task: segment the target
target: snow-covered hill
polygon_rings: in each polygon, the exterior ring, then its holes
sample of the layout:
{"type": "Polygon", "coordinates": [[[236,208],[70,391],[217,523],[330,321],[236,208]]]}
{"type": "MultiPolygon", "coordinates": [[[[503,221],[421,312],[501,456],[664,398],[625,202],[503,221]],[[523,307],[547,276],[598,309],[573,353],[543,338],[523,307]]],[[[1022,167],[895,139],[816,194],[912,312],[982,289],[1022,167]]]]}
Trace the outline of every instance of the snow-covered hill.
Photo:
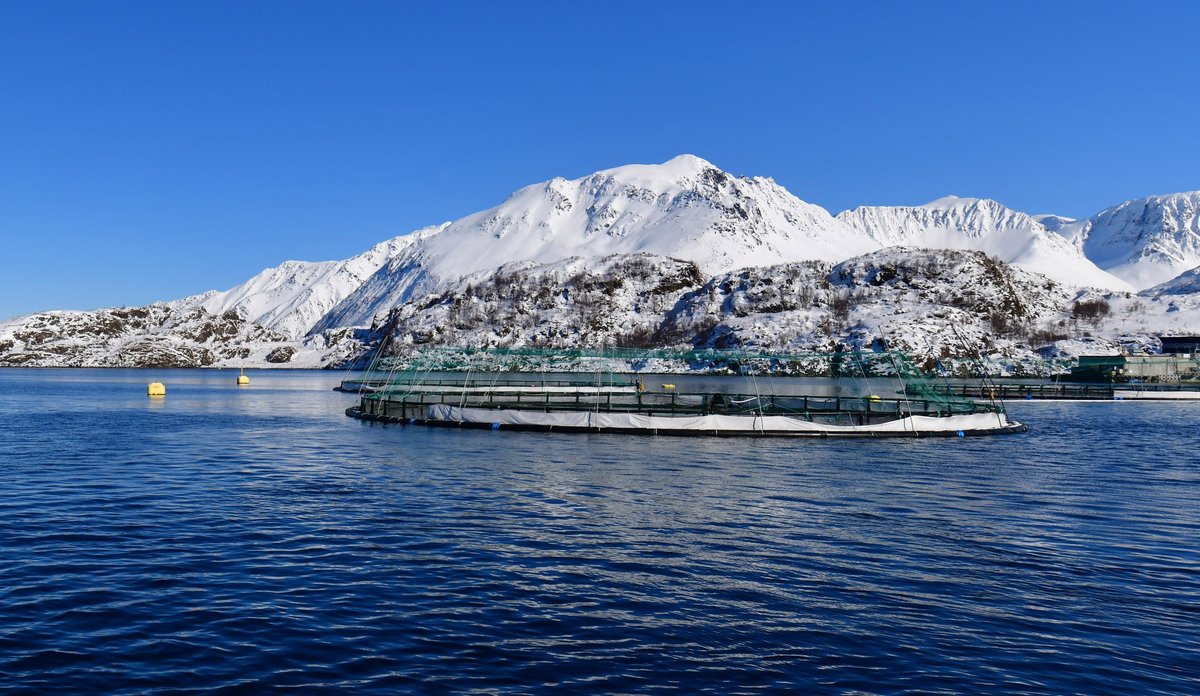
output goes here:
{"type": "Polygon", "coordinates": [[[193,367],[215,365],[232,360],[247,360],[257,351],[264,362],[266,354],[286,344],[286,337],[263,327],[245,321],[235,311],[216,316],[200,307],[182,311],[162,304],[144,307],[107,309],[88,312],[62,311],[41,313],[0,323],[0,366],[131,366],[193,367]]]}
{"type": "Polygon", "coordinates": [[[926,359],[969,354],[977,348],[1030,357],[1028,338],[1050,328],[1068,312],[1073,293],[1046,278],[1014,268],[978,252],[892,248],[837,263],[810,261],[736,270],[706,278],[694,263],[647,254],[611,256],[600,260],[575,258],[549,264],[517,264],[465,278],[445,290],[400,304],[388,318],[392,349],[402,352],[423,345],[594,347],[609,345],[731,348],[776,351],[829,350],[849,346],[866,349],[889,346],[926,359]]]}
{"type": "MultiPolygon", "coordinates": [[[[909,246],[934,249],[956,249],[981,251],[1029,271],[1037,272],[1073,287],[1086,286],[1128,291],[1133,289],[1129,284],[1096,267],[1078,248],[1031,216],[1011,209],[993,200],[948,196],[921,206],[865,206],[838,214],[838,219],[868,235],[882,246],[909,246]]],[[[1057,225],[1065,220],[1054,216],[1041,216],[1051,224],[1057,225]]]]}
{"type": "Polygon", "coordinates": [[[49,312],[0,323],[0,366],[340,366],[361,356],[368,346],[388,334],[390,349],[408,350],[425,345],[514,346],[689,346],[777,351],[896,348],[929,362],[978,350],[995,358],[995,366],[1024,364],[1040,370],[1033,349],[1053,342],[1056,355],[1073,350],[1116,350],[1117,344],[1151,345],[1153,332],[1191,333],[1200,330],[1200,294],[1145,296],[1089,290],[1078,291],[975,251],[931,250],[892,247],[841,262],[809,261],[749,268],[708,276],[695,263],[646,253],[614,255],[600,259],[576,257],[547,264],[520,262],[461,278],[432,293],[409,299],[391,310],[377,330],[336,329],[296,341],[244,319],[233,309],[216,316],[201,307],[179,312],[166,305],[81,312],[49,312]]]}
{"type": "Polygon", "coordinates": [[[1153,196],[1125,202],[1109,208],[1089,218],[1062,226],[1058,233],[1074,243],[1101,268],[1127,281],[1136,288],[1143,289],[1162,283],[1200,264],[1200,191],[1153,196]]]}
{"type": "Polygon", "coordinates": [[[87,311],[54,311],[19,317],[0,323],[0,367],[288,367],[317,368],[353,360],[373,338],[368,331],[347,329],[333,331],[299,341],[243,318],[234,308],[217,315],[201,307],[183,308],[162,303],[147,306],[115,308],[87,311]]]}
{"type": "Polygon", "coordinates": [[[1122,344],[1139,350],[1153,345],[1155,330],[1184,333],[1200,330],[1200,295],[1183,298],[1147,298],[1127,293],[1076,290],[976,251],[912,249],[892,247],[837,263],[810,261],[742,269],[706,277],[694,263],[647,254],[617,255],[600,259],[573,258],[550,264],[519,263],[466,277],[435,293],[410,299],[395,308],[384,323],[391,336],[388,348],[401,354],[426,345],[533,347],[690,347],[776,351],[824,351],[846,348],[896,348],[931,365],[933,361],[984,353],[995,371],[1045,370],[1037,349],[1044,348],[1056,357],[1117,351],[1122,344]]]}

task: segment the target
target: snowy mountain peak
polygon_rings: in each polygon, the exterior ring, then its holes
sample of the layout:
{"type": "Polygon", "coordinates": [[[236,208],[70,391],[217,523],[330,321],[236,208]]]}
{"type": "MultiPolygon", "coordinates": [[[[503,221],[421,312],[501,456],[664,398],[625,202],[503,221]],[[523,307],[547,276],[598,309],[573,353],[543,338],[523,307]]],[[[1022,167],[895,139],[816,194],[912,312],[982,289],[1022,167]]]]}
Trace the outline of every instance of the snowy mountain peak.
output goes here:
{"type": "Polygon", "coordinates": [[[1076,222],[1076,218],[1070,218],[1053,214],[1036,214],[1031,216],[1036,221],[1049,231],[1056,232],[1066,225],[1076,222]]]}
{"type": "Polygon", "coordinates": [[[1164,282],[1200,264],[1200,190],[1166,195],[1158,195],[1125,202],[1107,209],[1089,218],[1063,226],[1059,233],[1075,243],[1102,268],[1140,288],[1144,288],[1164,282]]]}
{"type": "Polygon", "coordinates": [[[683,153],[672,158],[663,164],[664,167],[683,166],[699,170],[704,169],[715,168],[713,164],[704,158],[688,153],[683,153]]]}
{"type": "Polygon", "coordinates": [[[618,254],[649,253],[694,262],[706,273],[810,259],[836,260],[878,248],[866,235],[837,221],[823,208],[801,201],[770,179],[735,177],[694,155],[681,155],[661,164],[620,166],[572,180],[557,178],[519,190],[497,206],[454,221],[443,230],[400,255],[321,322],[323,326],[369,323],[379,312],[446,281],[520,261],[550,263],[572,257],[600,258],[618,254]]]}
{"type": "Polygon", "coordinates": [[[623,176],[636,177],[640,176],[659,177],[666,177],[678,181],[694,177],[707,170],[720,170],[716,166],[704,159],[691,154],[680,154],[660,164],[640,165],[627,165],[598,172],[598,174],[609,174],[615,176],[623,176]]]}
{"type": "Polygon", "coordinates": [[[533,191],[537,191],[568,196],[584,191],[599,195],[615,187],[632,187],[638,190],[648,190],[656,192],[676,191],[695,188],[697,183],[706,177],[721,179],[729,177],[713,164],[695,155],[683,154],[660,164],[631,164],[598,171],[578,179],[570,180],[557,176],[546,182],[531,185],[518,190],[509,196],[508,200],[523,199],[533,191]]]}
{"type": "Polygon", "coordinates": [[[979,203],[982,199],[971,197],[961,197],[953,195],[947,195],[918,207],[934,210],[939,209],[944,209],[959,208],[972,205],[979,203]]]}
{"type": "Polygon", "coordinates": [[[970,237],[984,237],[998,229],[1032,229],[1039,226],[1029,215],[1011,209],[992,199],[946,196],[922,205],[910,206],[862,206],[839,214],[838,218],[864,231],[883,245],[907,245],[926,246],[918,242],[932,230],[947,230],[970,237]]]}
{"type": "Polygon", "coordinates": [[[846,245],[860,251],[871,246],[867,239],[837,224],[825,210],[799,200],[769,179],[735,177],[694,155],[682,155],[658,165],[630,165],[604,170],[576,180],[557,179],[522,189],[499,206],[453,222],[445,232],[427,245],[433,272],[449,278],[519,260],[546,262],[574,256],[595,256],[646,251],[684,257],[714,271],[767,262],[804,258],[832,258],[844,255],[846,245]],[[485,241],[490,251],[485,259],[474,253],[485,241]]]}
{"type": "Polygon", "coordinates": [[[660,164],[627,164],[609,169],[602,169],[592,176],[612,176],[619,179],[639,179],[669,181],[684,181],[692,179],[709,169],[721,169],[703,158],[692,155],[677,155],[660,164]]]}

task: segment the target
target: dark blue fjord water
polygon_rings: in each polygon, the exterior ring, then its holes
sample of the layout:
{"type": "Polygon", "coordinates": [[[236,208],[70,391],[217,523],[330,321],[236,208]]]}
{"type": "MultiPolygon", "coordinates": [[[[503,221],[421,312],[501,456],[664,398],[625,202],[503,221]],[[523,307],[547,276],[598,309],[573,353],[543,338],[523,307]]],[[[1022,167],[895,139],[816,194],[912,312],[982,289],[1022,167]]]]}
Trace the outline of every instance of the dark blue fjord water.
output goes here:
{"type": "Polygon", "coordinates": [[[1034,429],[1027,436],[904,442],[640,438],[429,429],[365,424],[341,415],[353,397],[329,391],[342,374],[255,371],[250,388],[237,389],[232,371],[0,371],[0,691],[22,693],[517,692],[663,692],[1180,694],[1200,692],[1200,404],[1018,403],[1011,410],[1034,429]],[[153,378],[167,382],[167,398],[151,402],[143,393],[153,378]]]}

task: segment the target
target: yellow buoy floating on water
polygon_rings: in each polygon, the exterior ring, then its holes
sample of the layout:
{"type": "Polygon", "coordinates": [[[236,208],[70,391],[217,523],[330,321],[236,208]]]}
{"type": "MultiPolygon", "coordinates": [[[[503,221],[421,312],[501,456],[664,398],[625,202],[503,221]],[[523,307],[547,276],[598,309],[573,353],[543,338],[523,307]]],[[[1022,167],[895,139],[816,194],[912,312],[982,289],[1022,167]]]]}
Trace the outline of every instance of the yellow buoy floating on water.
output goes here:
{"type": "Polygon", "coordinates": [[[242,368],[240,373],[237,379],[237,386],[247,386],[250,382],[249,377],[244,374],[244,368],[242,368]]]}
{"type": "Polygon", "coordinates": [[[166,389],[164,384],[160,382],[153,382],[147,385],[147,395],[150,397],[163,397],[166,393],[166,389]]]}

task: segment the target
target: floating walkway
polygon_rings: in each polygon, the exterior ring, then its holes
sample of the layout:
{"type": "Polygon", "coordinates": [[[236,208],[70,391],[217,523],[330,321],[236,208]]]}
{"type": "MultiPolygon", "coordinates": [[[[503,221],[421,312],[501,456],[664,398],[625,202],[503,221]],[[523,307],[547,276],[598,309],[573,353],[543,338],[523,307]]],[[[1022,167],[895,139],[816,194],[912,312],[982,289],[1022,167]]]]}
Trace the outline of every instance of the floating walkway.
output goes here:
{"type": "Polygon", "coordinates": [[[956,397],[1007,400],[1106,401],[1111,400],[1200,400],[1200,384],[1176,383],[1133,384],[1129,383],[1106,384],[1057,382],[1053,383],[1010,383],[946,385],[941,388],[948,394],[956,397]]]}

